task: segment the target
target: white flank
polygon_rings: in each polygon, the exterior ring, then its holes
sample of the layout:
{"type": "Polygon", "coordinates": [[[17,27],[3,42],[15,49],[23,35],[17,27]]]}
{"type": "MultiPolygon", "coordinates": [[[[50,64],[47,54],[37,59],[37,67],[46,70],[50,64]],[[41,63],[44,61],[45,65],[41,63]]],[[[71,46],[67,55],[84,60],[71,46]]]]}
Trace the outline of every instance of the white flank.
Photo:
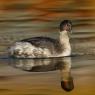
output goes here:
{"type": "Polygon", "coordinates": [[[31,44],[27,42],[16,42],[9,50],[10,55],[13,55],[18,58],[33,58],[38,57],[36,58],[45,57],[50,57],[51,55],[51,54],[49,50],[45,48],[41,49],[43,48],[36,47],[31,44]]]}

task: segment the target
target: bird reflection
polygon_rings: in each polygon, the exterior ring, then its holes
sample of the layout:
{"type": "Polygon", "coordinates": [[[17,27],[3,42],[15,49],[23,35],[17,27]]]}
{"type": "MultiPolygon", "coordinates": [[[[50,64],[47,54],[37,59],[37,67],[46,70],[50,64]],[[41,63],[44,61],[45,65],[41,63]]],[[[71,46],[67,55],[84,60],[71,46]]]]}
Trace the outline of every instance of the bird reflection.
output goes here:
{"type": "Polygon", "coordinates": [[[62,58],[57,58],[43,59],[11,59],[11,62],[10,62],[13,67],[18,68],[22,70],[28,71],[31,72],[45,72],[50,71],[59,70],[60,72],[61,85],[62,89],[64,89],[66,91],[72,91],[74,87],[73,79],[71,75],[71,57],[66,57],[62,58]]]}
{"type": "Polygon", "coordinates": [[[64,58],[62,62],[64,63],[61,63],[61,65],[59,69],[61,74],[60,73],[61,79],[61,87],[66,91],[70,91],[74,89],[74,85],[72,76],[71,75],[71,58],[69,57],[65,57],[67,58],[64,58]]]}

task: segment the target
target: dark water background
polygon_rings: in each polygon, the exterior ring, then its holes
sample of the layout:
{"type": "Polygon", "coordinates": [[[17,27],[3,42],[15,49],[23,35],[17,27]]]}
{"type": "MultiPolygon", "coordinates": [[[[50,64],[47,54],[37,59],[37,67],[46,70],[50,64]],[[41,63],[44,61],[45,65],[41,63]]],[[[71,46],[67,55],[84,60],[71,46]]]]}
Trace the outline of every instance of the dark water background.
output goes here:
{"type": "Polygon", "coordinates": [[[93,0],[0,0],[0,95],[95,95],[95,42],[95,1],[93,0]],[[58,30],[60,22],[65,19],[69,19],[72,21],[73,25],[73,32],[70,36],[70,41],[72,48],[72,54],[76,54],[77,56],[66,58],[43,59],[10,59],[7,55],[8,47],[9,47],[16,41],[26,38],[37,36],[48,36],[53,38],[57,38],[59,35],[58,30]],[[62,79],[66,80],[65,81],[65,85],[69,80],[69,84],[68,89],[71,89],[70,93],[66,91],[66,84],[64,89],[63,84],[61,84],[62,79]]]}

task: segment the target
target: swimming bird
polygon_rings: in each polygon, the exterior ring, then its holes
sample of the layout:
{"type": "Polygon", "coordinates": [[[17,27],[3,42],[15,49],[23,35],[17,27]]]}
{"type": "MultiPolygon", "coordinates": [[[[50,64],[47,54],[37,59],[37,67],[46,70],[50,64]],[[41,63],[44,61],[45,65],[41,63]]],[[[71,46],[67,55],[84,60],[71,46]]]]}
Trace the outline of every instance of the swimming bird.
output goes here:
{"type": "Polygon", "coordinates": [[[72,28],[72,24],[70,20],[65,20],[61,22],[59,28],[60,32],[59,30],[59,37],[58,39],[54,39],[49,37],[41,37],[43,36],[38,37],[34,37],[26,39],[24,39],[14,43],[10,48],[9,51],[10,56],[12,56],[18,58],[42,58],[57,57],[70,56],[71,54],[71,47],[70,45],[68,33],[71,32],[72,28]]]}

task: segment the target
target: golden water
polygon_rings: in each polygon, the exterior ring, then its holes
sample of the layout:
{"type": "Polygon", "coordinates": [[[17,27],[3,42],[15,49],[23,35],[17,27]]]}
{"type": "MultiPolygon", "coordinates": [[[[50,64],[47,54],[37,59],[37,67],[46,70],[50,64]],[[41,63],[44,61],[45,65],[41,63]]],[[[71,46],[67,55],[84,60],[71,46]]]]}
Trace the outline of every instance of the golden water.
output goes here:
{"type": "Polygon", "coordinates": [[[14,59],[6,58],[4,57],[0,59],[0,94],[3,95],[77,95],[94,95],[95,93],[95,58],[92,56],[77,56],[73,57],[58,58],[48,59],[14,59]],[[61,87],[61,82],[63,81],[64,82],[61,87]],[[68,86],[66,86],[66,83],[68,83],[68,86]]]}
{"type": "Polygon", "coordinates": [[[95,58],[94,59],[95,51],[95,1],[93,0],[0,0],[0,95],[95,95],[95,58]],[[7,57],[8,47],[9,47],[16,41],[26,38],[37,36],[48,36],[53,38],[57,38],[59,34],[58,33],[58,29],[60,22],[65,19],[69,19],[72,21],[73,25],[73,32],[70,37],[71,37],[70,41],[72,48],[72,53],[82,56],[73,57],[68,59],[61,58],[57,59],[49,59],[35,60],[31,59],[24,60],[20,59],[20,60],[11,59],[7,57]],[[61,81],[64,77],[65,75],[65,79],[68,79],[68,77],[71,77],[71,81],[73,84],[71,87],[72,91],[68,92],[64,90],[61,86],[61,81]],[[66,69],[66,67],[64,68],[66,62],[69,64],[66,69]],[[68,63],[71,63],[71,68],[69,68],[70,64],[68,63]],[[71,59],[71,62],[67,61],[71,59]],[[66,70],[67,73],[64,73],[65,71],[66,70]],[[74,84],[74,88],[73,87],[74,84]]]}

